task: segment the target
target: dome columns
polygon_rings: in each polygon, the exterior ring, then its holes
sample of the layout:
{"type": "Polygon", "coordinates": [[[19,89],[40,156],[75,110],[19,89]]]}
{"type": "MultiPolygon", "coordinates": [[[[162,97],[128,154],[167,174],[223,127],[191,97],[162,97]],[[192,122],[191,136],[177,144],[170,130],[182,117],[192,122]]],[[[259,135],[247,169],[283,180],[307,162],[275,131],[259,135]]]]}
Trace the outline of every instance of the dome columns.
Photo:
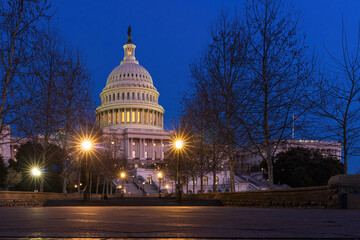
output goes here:
{"type": "Polygon", "coordinates": [[[115,125],[139,125],[152,126],[156,127],[163,128],[163,113],[159,111],[149,109],[141,108],[117,108],[115,109],[111,109],[102,111],[97,114],[97,118],[98,126],[101,128],[108,126],[115,125]]]}

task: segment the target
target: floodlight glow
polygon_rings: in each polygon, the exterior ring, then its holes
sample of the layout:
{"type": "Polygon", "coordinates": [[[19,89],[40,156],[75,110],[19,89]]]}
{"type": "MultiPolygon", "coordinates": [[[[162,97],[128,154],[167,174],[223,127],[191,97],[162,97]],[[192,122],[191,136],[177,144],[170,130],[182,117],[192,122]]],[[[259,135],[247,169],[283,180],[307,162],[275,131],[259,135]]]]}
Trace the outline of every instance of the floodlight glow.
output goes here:
{"type": "Polygon", "coordinates": [[[183,145],[183,142],[179,140],[175,142],[175,145],[177,149],[181,149],[183,145]]]}
{"type": "Polygon", "coordinates": [[[41,172],[38,168],[34,167],[31,171],[32,175],[36,176],[40,176],[41,174],[41,172]]]}
{"type": "Polygon", "coordinates": [[[84,150],[88,150],[91,149],[92,145],[93,144],[89,141],[87,140],[83,142],[82,141],[81,145],[84,150]]]}

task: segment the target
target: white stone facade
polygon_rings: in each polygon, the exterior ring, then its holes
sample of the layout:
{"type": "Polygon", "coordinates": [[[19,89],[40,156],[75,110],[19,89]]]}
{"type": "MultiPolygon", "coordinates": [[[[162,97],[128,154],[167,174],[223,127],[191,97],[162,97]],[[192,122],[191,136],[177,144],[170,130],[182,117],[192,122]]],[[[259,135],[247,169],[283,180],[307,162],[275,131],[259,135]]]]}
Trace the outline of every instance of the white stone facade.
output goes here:
{"type": "Polygon", "coordinates": [[[101,100],[101,104],[96,110],[96,119],[98,127],[102,130],[105,136],[114,136],[120,140],[119,148],[128,161],[129,165],[134,168],[143,167],[164,159],[164,154],[168,146],[169,132],[164,130],[163,123],[164,109],[158,102],[159,98],[159,94],[153,84],[152,78],[146,69],[139,64],[135,57],[135,46],[132,42],[130,35],[128,41],[124,46],[124,60],[110,73],[105,87],[100,95],[101,100]]]}

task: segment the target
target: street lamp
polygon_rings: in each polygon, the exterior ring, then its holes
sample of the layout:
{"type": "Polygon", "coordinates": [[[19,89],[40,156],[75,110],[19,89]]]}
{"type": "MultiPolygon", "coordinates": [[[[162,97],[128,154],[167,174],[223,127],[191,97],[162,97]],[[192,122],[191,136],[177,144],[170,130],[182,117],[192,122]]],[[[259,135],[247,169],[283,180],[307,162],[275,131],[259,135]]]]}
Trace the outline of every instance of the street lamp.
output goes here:
{"type": "Polygon", "coordinates": [[[159,187],[159,198],[161,198],[161,187],[162,173],[160,172],[158,172],[159,187]]]}
{"type": "Polygon", "coordinates": [[[35,167],[33,169],[32,167],[31,173],[35,178],[35,188],[34,192],[38,192],[38,190],[36,188],[36,178],[39,178],[41,175],[41,170],[39,168],[35,167]]]}
{"type": "Polygon", "coordinates": [[[86,186],[84,190],[84,201],[88,201],[90,200],[90,196],[89,175],[89,169],[88,158],[88,154],[91,149],[93,145],[91,141],[87,140],[84,140],[81,144],[81,146],[83,150],[85,153],[85,180],[86,186]]]}
{"type": "Polygon", "coordinates": [[[124,196],[124,182],[126,175],[124,172],[121,172],[120,177],[122,178],[122,182],[121,195],[122,199],[124,196]]]}
{"type": "Polygon", "coordinates": [[[146,181],[143,181],[142,185],[143,183],[143,195],[146,196],[145,185],[146,185],[146,181]]]}
{"type": "Polygon", "coordinates": [[[178,203],[181,203],[182,193],[181,194],[180,179],[180,159],[179,161],[180,156],[180,152],[184,144],[184,141],[178,140],[176,141],[175,142],[175,146],[177,150],[177,182],[176,187],[178,203]]]}

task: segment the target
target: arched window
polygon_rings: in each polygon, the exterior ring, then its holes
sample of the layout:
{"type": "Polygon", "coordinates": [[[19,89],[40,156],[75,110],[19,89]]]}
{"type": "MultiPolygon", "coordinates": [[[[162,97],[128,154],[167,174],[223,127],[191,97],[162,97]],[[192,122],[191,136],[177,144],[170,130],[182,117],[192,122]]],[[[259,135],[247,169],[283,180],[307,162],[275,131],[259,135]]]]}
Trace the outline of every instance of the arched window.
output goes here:
{"type": "Polygon", "coordinates": [[[150,95],[150,100],[152,103],[152,95],[150,95]]]}
{"type": "Polygon", "coordinates": [[[128,91],[127,96],[128,101],[130,98],[130,93],[128,91]]]}
{"type": "Polygon", "coordinates": [[[132,97],[133,101],[135,98],[135,94],[136,93],[132,92],[132,97]]]}
{"type": "Polygon", "coordinates": [[[106,95],[106,104],[108,101],[108,97],[106,95]]]}
{"type": "Polygon", "coordinates": [[[122,100],[126,99],[125,98],[125,93],[123,91],[122,96],[122,100]]]}
{"type": "Polygon", "coordinates": [[[118,93],[117,96],[117,100],[120,100],[120,93],[118,93]]]}
{"type": "Polygon", "coordinates": [[[137,99],[140,100],[140,93],[138,91],[137,95],[137,99]]]}
{"type": "Polygon", "coordinates": [[[217,176],[215,179],[215,184],[218,185],[219,183],[219,178],[217,176]]]}
{"type": "Polygon", "coordinates": [[[208,185],[208,177],[204,176],[203,179],[203,185],[208,185]]]}
{"type": "Polygon", "coordinates": [[[146,100],[149,101],[149,95],[147,93],[146,98],[146,100]]]}
{"type": "Polygon", "coordinates": [[[111,95],[109,95],[109,102],[111,102],[111,95]]]}
{"type": "Polygon", "coordinates": [[[113,101],[115,101],[115,94],[113,94],[113,101]]]}
{"type": "Polygon", "coordinates": [[[142,98],[143,102],[145,99],[145,95],[146,94],[142,93],[142,98]]]}

